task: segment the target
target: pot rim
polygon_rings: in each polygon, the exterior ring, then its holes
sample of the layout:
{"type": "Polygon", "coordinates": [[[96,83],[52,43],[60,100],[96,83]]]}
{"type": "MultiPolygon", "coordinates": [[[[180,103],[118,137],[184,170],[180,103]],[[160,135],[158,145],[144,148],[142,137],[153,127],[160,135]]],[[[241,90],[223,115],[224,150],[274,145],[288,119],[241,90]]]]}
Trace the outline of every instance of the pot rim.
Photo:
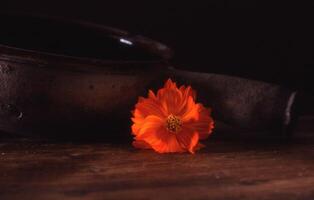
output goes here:
{"type": "Polygon", "coordinates": [[[16,47],[5,45],[0,43],[0,61],[6,61],[25,64],[35,64],[39,66],[43,66],[61,64],[64,66],[83,65],[89,65],[105,67],[109,67],[113,65],[124,66],[126,65],[139,66],[150,64],[162,64],[168,63],[168,60],[173,56],[173,51],[165,45],[161,43],[139,35],[132,35],[126,31],[102,25],[81,20],[64,19],[64,18],[39,15],[11,14],[5,14],[5,16],[10,16],[19,17],[23,16],[41,19],[44,20],[52,20],[58,22],[73,24],[81,27],[103,32],[113,38],[120,39],[120,42],[130,41],[141,48],[150,53],[158,56],[161,59],[147,60],[116,60],[87,57],[73,56],[60,53],[55,53],[16,47]]]}

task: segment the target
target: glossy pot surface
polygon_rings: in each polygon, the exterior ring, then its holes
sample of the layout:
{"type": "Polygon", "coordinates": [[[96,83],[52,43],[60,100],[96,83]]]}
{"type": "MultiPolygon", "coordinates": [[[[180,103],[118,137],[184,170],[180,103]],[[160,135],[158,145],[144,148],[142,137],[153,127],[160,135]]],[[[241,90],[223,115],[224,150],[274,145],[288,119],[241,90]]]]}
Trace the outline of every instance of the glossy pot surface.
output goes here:
{"type": "Polygon", "coordinates": [[[125,121],[129,119],[131,111],[138,97],[144,94],[154,81],[163,78],[163,68],[168,68],[167,60],[171,55],[171,51],[164,45],[141,36],[131,35],[123,31],[87,23],[67,21],[56,19],[37,17],[13,16],[0,16],[0,23],[3,28],[0,33],[0,129],[9,132],[24,133],[42,135],[63,135],[79,131],[87,134],[103,132],[115,126],[119,126],[119,120],[125,121]]]}

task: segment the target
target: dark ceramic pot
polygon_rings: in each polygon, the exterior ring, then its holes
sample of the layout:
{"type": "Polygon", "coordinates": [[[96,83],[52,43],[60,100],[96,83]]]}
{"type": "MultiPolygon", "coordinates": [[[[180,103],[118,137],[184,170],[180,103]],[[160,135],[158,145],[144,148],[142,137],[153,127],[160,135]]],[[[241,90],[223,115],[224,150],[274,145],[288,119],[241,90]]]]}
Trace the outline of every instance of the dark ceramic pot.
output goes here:
{"type": "Polygon", "coordinates": [[[85,23],[60,20],[56,19],[7,15],[0,17],[1,30],[0,35],[0,129],[5,131],[12,132],[54,136],[75,134],[82,132],[87,135],[101,132],[108,135],[108,127],[118,127],[129,119],[132,108],[136,102],[138,96],[144,94],[148,85],[163,76],[161,68],[167,68],[167,60],[172,52],[164,45],[141,36],[131,35],[123,31],[101,26],[85,23]]]}

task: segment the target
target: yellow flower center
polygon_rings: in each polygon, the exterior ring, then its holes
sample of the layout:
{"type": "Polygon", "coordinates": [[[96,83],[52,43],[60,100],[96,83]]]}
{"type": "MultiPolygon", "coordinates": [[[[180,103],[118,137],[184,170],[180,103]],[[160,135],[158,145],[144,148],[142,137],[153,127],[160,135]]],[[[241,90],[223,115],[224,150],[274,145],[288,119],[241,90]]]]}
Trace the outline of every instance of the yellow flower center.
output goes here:
{"type": "Polygon", "coordinates": [[[166,122],[166,126],[167,130],[173,133],[176,133],[180,131],[182,126],[182,122],[180,118],[176,116],[171,114],[171,115],[168,116],[166,122]]]}

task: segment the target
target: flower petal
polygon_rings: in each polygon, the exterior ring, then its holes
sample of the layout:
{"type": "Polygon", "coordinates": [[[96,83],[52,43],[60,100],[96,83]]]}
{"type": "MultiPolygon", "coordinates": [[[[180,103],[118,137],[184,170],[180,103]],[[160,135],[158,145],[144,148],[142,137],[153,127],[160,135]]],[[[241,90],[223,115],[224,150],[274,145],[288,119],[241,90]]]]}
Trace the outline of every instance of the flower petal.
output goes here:
{"type": "Polygon", "coordinates": [[[135,136],[133,146],[137,148],[146,149],[150,148],[160,153],[180,152],[184,152],[188,151],[193,153],[203,146],[199,142],[200,139],[205,139],[211,132],[214,126],[214,122],[210,115],[210,111],[203,107],[203,105],[195,102],[196,97],[196,93],[189,85],[188,87],[182,86],[178,88],[175,82],[168,78],[163,88],[158,90],[156,94],[153,91],[149,90],[147,98],[140,97],[132,113],[133,117],[131,119],[133,123],[132,127],[132,132],[135,136]],[[166,127],[168,117],[173,115],[179,119],[181,129],[175,132],[168,131],[166,127]]]}
{"type": "Polygon", "coordinates": [[[139,117],[144,118],[149,115],[156,115],[160,117],[166,117],[166,114],[161,104],[156,100],[152,98],[147,98],[149,99],[141,99],[141,101],[135,105],[135,109],[134,114],[135,117],[139,117]]]}
{"type": "Polygon", "coordinates": [[[205,147],[205,145],[199,142],[196,146],[194,150],[196,151],[200,150],[200,149],[205,147]]]}
{"type": "Polygon", "coordinates": [[[195,120],[195,121],[199,119],[199,108],[200,110],[199,105],[201,104],[195,104],[195,103],[192,97],[190,96],[189,95],[188,100],[186,106],[186,107],[183,113],[181,113],[181,118],[183,122],[189,121],[191,120],[195,120]]]}
{"type": "Polygon", "coordinates": [[[162,126],[163,126],[163,120],[157,116],[153,115],[149,115],[151,116],[146,117],[143,121],[138,123],[134,123],[132,126],[132,131],[134,135],[140,135],[145,133],[149,131],[154,131],[162,126]]]}
{"type": "Polygon", "coordinates": [[[151,149],[152,148],[149,144],[144,141],[140,140],[137,140],[133,141],[132,145],[136,148],[143,149],[151,149]]]}
{"type": "Polygon", "coordinates": [[[169,78],[165,83],[164,88],[177,88],[176,83],[174,82],[169,78]]]}
{"type": "Polygon", "coordinates": [[[178,88],[165,88],[158,91],[157,96],[158,100],[160,101],[164,109],[167,113],[168,115],[171,114],[177,114],[178,111],[177,111],[180,106],[183,102],[182,94],[178,88]]]}
{"type": "Polygon", "coordinates": [[[200,139],[205,139],[211,134],[214,127],[214,122],[211,116],[210,115],[210,110],[205,108],[200,104],[200,107],[199,116],[198,120],[193,120],[187,121],[183,124],[183,128],[186,129],[193,131],[197,131],[199,134],[200,139]]]}
{"type": "Polygon", "coordinates": [[[186,130],[184,130],[177,134],[177,138],[182,147],[183,148],[187,150],[191,153],[195,153],[195,149],[197,145],[199,140],[199,136],[197,132],[193,132],[186,130]]]}
{"type": "Polygon", "coordinates": [[[143,134],[136,137],[135,139],[144,141],[152,147],[156,152],[163,153],[186,152],[185,151],[181,146],[177,140],[177,139],[175,135],[176,134],[170,133],[163,128],[150,132],[147,132],[143,134]]]}
{"type": "Polygon", "coordinates": [[[191,88],[191,86],[185,87],[186,86],[182,86],[181,85],[180,90],[182,93],[184,97],[185,98],[187,99],[190,95],[195,101],[196,99],[196,91],[191,88]]]}

